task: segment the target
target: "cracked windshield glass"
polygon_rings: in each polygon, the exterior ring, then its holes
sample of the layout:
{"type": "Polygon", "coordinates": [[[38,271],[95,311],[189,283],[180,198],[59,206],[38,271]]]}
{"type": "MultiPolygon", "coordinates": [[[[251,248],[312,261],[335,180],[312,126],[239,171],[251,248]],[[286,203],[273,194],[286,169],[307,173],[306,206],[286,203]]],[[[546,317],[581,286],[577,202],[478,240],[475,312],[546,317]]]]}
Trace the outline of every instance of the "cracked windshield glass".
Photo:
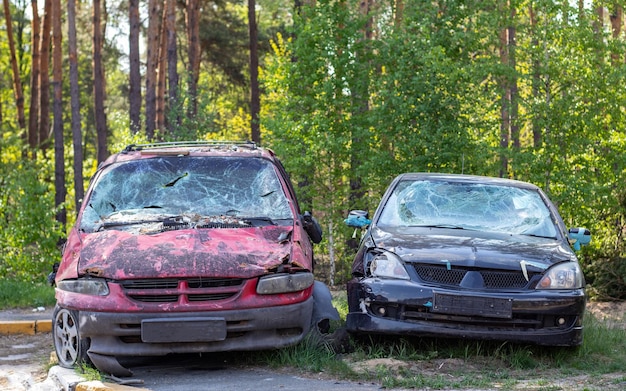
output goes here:
{"type": "Polygon", "coordinates": [[[378,223],[379,226],[418,226],[465,229],[513,234],[520,234],[556,238],[556,230],[548,208],[537,191],[522,188],[469,183],[457,183],[421,180],[400,182],[386,204],[378,223]]]}
{"type": "Polygon", "coordinates": [[[132,225],[144,224],[201,226],[213,224],[251,225],[251,221],[280,224],[280,220],[293,219],[291,209],[273,165],[262,158],[208,157],[197,158],[182,156],[172,156],[146,159],[110,165],[98,178],[84,211],[81,226],[82,231],[91,232],[109,228],[133,230],[132,225]]]}

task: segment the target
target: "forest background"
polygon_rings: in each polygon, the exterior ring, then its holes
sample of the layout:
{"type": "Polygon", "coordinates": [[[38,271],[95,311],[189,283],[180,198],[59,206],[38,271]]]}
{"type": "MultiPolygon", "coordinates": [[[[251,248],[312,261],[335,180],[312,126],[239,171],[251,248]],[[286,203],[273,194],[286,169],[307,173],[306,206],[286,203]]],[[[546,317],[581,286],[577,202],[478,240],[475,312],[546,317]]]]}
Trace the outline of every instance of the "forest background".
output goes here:
{"type": "Polygon", "coordinates": [[[413,171],[477,174],[512,178],[531,182],[543,188],[559,208],[567,226],[590,228],[594,239],[580,254],[591,296],[601,299],[626,299],[626,247],[623,240],[626,227],[626,30],[622,13],[626,1],[480,0],[246,0],[4,0],[0,23],[0,278],[41,282],[60,257],[58,245],[74,221],[89,178],[103,159],[131,143],[186,140],[252,140],[277,152],[296,185],[303,210],[312,210],[323,227],[325,240],[315,248],[320,277],[333,286],[346,282],[358,234],[341,223],[351,209],[364,209],[373,212],[387,184],[399,173],[413,171]]]}

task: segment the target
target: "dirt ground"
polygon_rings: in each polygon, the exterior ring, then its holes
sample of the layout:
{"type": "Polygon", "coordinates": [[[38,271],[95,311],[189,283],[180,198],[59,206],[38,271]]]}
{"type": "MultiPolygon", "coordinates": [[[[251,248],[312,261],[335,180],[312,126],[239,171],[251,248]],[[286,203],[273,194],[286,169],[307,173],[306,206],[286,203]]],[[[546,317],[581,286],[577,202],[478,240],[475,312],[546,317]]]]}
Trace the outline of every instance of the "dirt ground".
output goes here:
{"type": "MultiPolygon", "coordinates": [[[[51,333],[41,333],[34,335],[0,335],[0,390],[18,390],[29,389],[28,384],[40,382],[46,378],[48,369],[55,363],[55,357],[51,333]]],[[[485,367],[494,365],[493,360],[486,358],[484,363],[474,359],[470,362],[460,359],[439,359],[417,362],[407,362],[391,359],[376,359],[352,362],[351,367],[358,373],[377,373],[383,368],[393,374],[406,370],[412,373],[427,376],[442,376],[453,380],[461,374],[476,373],[476,376],[485,376],[485,367]]],[[[626,390],[626,368],[620,373],[613,373],[602,376],[574,376],[565,378],[556,370],[548,368],[533,371],[532,379],[539,378],[543,380],[518,380],[514,389],[526,391],[547,390],[563,390],[572,391],[595,390],[626,390]],[[546,379],[551,379],[550,384],[546,384],[546,379]]],[[[626,302],[611,302],[605,303],[589,302],[586,309],[599,320],[606,322],[612,327],[626,328],[626,302]]],[[[524,374],[511,371],[509,378],[524,379],[524,374]]],[[[505,385],[494,384],[495,389],[505,388],[505,385]]]]}
{"type": "MultiPolygon", "coordinates": [[[[460,373],[465,378],[474,374],[478,377],[483,376],[490,371],[485,368],[498,368],[498,359],[485,358],[481,360],[472,359],[471,361],[452,358],[450,359],[437,359],[418,362],[407,362],[394,359],[376,359],[354,362],[350,365],[356,372],[367,373],[376,373],[382,369],[388,371],[392,375],[403,373],[421,374],[426,377],[432,377],[443,376],[451,381],[457,380],[461,382],[460,373]]],[[[623,371],[599,376],[581,375],[565,377],[556,369],[547,368],[545,369],[534,369],[532,374],[528,374],[528,371],[516,370],[509,371],[509,379],[517,379],[513,390],[526,391],[541,391],[545,390],[564,391],[626,391],[626,367],[623,371]]],[[[609,327],[626,329],[626,302],[587,302],[587,311],[591,313],[600,321],[605,322],[609,327]]],[[[493,390],[512,389],[504,384],[494,383],[493,390]]]]}

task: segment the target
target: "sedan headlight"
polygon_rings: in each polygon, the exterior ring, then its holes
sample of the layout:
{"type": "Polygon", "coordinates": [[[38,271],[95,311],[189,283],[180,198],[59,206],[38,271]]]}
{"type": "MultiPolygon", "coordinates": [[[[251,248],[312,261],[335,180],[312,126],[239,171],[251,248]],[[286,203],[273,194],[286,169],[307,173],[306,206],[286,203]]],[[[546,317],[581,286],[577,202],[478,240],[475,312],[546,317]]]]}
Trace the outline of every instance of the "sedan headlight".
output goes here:
{"type": "Polygon", "coordinates": [[[60,290],[76,293],[98,296],[105,296],[109,294],[109,289],[107,284],[105,280],[99,279],[78,279],[76,280],[64,280],[57,282],[56,287],[60,290]]]}
{"type": "Polygon", "coordinates": [[[399,256],[387,251],[375,254],[370,264],[370,271],[373,277],[401,279],[408,280],[410,278],[402,261],[399,256]]]}
{"type": "Polygon", "coordinates": [[[584,280],[582,271],[578,263],[574,262],[565,262],[557,265],[548,270],[544,277],[539,282],[536,289],[578,289],[583,287],[584,280]]]}
{"type": "Polygon", "coordinates": [[[288,274],[282,273],[278,274],[265,276],[260,278],[256,290],[258,294],[275,294],[301,291],[308,288],[313,285],[314,281],[313,273],[302,273],[288,274]]]}

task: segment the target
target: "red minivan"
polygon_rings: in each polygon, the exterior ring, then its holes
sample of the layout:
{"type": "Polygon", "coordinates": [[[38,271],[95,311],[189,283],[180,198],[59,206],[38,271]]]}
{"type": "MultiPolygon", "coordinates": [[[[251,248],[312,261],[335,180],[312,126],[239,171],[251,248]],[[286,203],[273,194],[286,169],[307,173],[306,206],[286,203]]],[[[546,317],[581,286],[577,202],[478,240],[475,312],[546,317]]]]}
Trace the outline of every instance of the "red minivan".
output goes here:
{"type": "Polygon", "coordinates": [[[53,338],[60,365],[69,368],[80,362],[90,362],[99,370],[119,376],[132,374],[115,358],[121,356],[156,356],[174,353],[192,353],[279,348],[297,343],[322,320],[338,319],[337,311],[333,308],[327,286],[313,279],[313,244],[321,240],[321,227],[308,212],[301,214],[293,187],[282,165],[272,151],[248,142],[176,142],[129,146],[106,160],[92,178],[76,222],[63,249],[62,260],[54,277],[57,303],[53,317],[53,338]]]}

